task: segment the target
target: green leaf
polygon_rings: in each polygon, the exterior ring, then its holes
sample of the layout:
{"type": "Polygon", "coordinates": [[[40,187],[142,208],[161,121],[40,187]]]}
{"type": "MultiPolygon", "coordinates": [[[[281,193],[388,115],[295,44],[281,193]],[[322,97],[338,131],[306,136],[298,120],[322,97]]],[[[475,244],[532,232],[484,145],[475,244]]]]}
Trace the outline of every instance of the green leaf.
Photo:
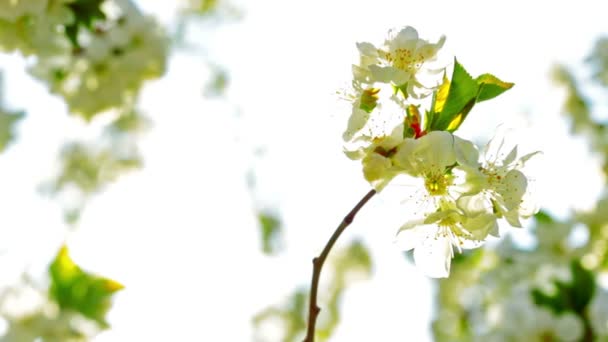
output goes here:
{"type": "Polygon", "coordinates": [[[119,290],[123,289],[123,285],[111,279],[100,277],[84,271],[71,259],[69,252],[66,246],[62,246],[49,268],[51,283],[49,291],[49,296],[54,299],[62,310],[73,310],[97,322],[103,327],[108,327],[105,316],[110,307],[112,295],[119,290]]]}
{"type": "Polygon", "coordinates": [[[499,79],[495,76],[491,74],[483,74],[476,78],[478,84],[480,89],[477,98],[476,102],[480,102],[491,99],[501,94],[510,89],[514,86],[514,83],[505,82],[499,79]]]}
{"type": "Polygon", "coordinates": [[[425,131],[446,131],[453,132],[458,129],[465,119],[476,103],[491,99],[501,94],[512,87],[513,83],[505,82],[490,74],[484,74],[474,79],[470,75],[460,63],[455,59],[454,64],[454,68],[451,80],[448,80],[444,75],[444,80],[442,84],[433,96],[431,111],[427,114],[428,119],[425,124],[425,131]]]}
{"type": "Polygon", "coordinates": [[[479,91],[479,85],[469,74],[457,60],[455,60],[453,73],[450,83],[446,84],[445,80],[434,99],[433,107],[434,116],[429,128],[431,130],[448,130],[448,127],[454,126],[453,122],[458,122],[457,127],[452,127],[451,131],[454,131],[464,119],[474,104],[479,91]],[[444,94],[447,90],[447,96],[444,94]]]}

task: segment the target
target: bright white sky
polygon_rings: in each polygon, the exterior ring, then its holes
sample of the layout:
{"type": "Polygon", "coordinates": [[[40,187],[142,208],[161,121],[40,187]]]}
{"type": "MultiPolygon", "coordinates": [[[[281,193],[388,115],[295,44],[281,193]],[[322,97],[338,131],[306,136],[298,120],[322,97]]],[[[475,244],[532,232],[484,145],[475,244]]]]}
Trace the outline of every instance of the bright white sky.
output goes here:
{"type": "MultiPolygon", "coordinates": [[[[518,129],[522,151],[542,150],[534,176],[540,202],[558,216],[566,216],[571,209],[592,206],[602,179],[583,142],[569,137],[559,114],[562,93],[549,82],[549,69],[556,62],[578,63],[589,52],[596,37],[608,31],[601,2],[467,1],[299,1],[262,0],[236,6],[245,14],[243,20],[188,40],[205,45],[213,59],[228,70],[232,81],[225,100],[205,100],[201,94],[208,71],[202,58],[181,52],[173,54],[167,76],[160,81],[148,84],[140,104],[155,125],[141,140],[146,168],[124,177],[90,202],[76,231],[67,235],[75,259],[86,268],[117,279],[126,285],[109,316],[113,329],[99,337],[98,341],[241,341],[252,340],[251,315],[289,294],[295,287],[309,284],[312,257],[318,253],[339,221],[369,188],[361,176],[360,166],[341,155],[341,137],[349,112],[338,103],[334,91],[347,84],[358,41],[381,42],[388,28],[412,25],[429,40],[447,35],[446,53],[453,54],[475,76],[488,71],[517,85],[499,99],[477,106],[458,134],[467,138],[489,138],[499,123],[518,129]],[[275,258],[261,255],[254,208],[259,204],[277,207],[286,225],[286,251],[275,258]],[[252,152],[256,146],[267,146],[267,157],[255,163],[260,188],[253,199],[246,186],[245,173],[254,163],[252,152]]],[[[6,248],[0,279],[7,282],[29,264],[33,272],[43,270],[63,240],[65,229],[58,203],[38,195],[37,184],[51,176],[59,147],[66,137],[93,137],[96,125],[88,129],[66,114],[64,105],[23,72],[24,63],[20,56],[1,56],[0,66],[5,72],[5,101],[15,108],[24,108],[29,116],[19,127],[19,141],[0,157],[0,206],[5,208],[0,218],[0,246],[6,248]]],[[[390,201],[379,196],[363,210],[338,245],[354,237],[362,237],[374,256],[374,279],[354,285],[344,297],[342,322],[333,341],[429,341],[433,286],[397,250],[391,241],[400,222],[407,220],[407,213],[396,213],[390,201]]],[[[141,1],[144,10],[157,14],[165,24],[174,18],[173,1],[141,1]]]]}

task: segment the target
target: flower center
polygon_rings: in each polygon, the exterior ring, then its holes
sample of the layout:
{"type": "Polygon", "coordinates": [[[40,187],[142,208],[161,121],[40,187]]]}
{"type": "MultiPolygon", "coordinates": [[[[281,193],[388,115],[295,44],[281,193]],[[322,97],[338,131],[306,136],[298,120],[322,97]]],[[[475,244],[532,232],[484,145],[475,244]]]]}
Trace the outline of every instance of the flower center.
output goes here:
{"type": "Polygon", "coordinates": [[[386,53],[386,60],[390,63],[396,68],[403,70],[409,73],[414,71],[420,68],[424,59],[422,55],[414,56],[411,50],[407,49],[399,48],[391,52],[386,53]]]}
{"type": "Polygon", "coordinates": [[[458,222],[451,216],[447,216],[439,221],[437,224],[438,226],[443,227],[450,228],[455,226],[458,222]]]}
{"type": "Polygon", "coordinates": [[[503,177],[500,173],[493,165],[489,165],[488,167],[484,168],[485,167],[480,167],[479,169],[483,174],[487,176],[487,180],[489,185],[492,185],[501,182],[503,177]]]}
{"type": "Polygon", "coordinates": [[[424,176],[425,182],[425,187],[430,195],[435,196],[439,196],[446,195],[448,187],[452,182],[452,178],[449,174],[437,173],[430,173],[424,176]]]}

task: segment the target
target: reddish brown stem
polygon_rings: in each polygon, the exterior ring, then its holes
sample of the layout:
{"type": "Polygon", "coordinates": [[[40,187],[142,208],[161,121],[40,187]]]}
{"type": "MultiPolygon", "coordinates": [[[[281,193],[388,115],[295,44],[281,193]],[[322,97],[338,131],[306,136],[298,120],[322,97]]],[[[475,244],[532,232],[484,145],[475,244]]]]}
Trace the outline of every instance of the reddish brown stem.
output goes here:
{"type": "Polygon", "coordinates": [[[320,255],[317,257],[313,258],[313,271],[311,283],[311,289],[309,305],[309,310],[307,332],[304,342],[314,342],[315,338],[315,332],[316,320],[320,310],[317,304],[317,295],[320,275],[324,263],[334,244],[342,233],[352,222],[355,216],[362,207],[376,194],[376,190],[372,189],[366,194],[344,218],[332,235],[326,244],[320,255]]]}

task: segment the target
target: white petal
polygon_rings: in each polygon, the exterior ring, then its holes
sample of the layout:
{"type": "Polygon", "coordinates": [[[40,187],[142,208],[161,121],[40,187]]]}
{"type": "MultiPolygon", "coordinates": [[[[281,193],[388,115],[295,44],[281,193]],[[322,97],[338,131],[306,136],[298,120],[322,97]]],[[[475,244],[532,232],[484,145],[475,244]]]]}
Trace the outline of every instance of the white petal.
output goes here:
{"type": "Polygon", "coordinates": [[[375,81],[379,82],[388,83],[393,82],[394,84],[401,85],[406,83],[410,79],[411,75],[404,71],[390,66],[382,67],[375,65],[370,65],[369,69],[375,81]]]}
{"type": "Polygon", "coordinates": [[[495,163],[499,157],[500,152],[503,148],[505,141],[505,133],[506,135],[505,129],[501,126],[497,131],[493,138],[487,143],[484,149],[483,153],[486,160],[491,163],[495,163]]]}
{"type": "Polygon", "coordinates": [[[477,167],[463,166],[459,166],[454,169],[464,171],[464,176],[465,182],[458,184],[458,188],[462,189],[462,193],[471,194],[476,194],[489,187],[488,181],[488,177],[480,171],[477,167]]]}
{"type": "Polygon", "coordinates": [[[371,73],[367,67],[369,64],[373,64],[376,62],[374,61],[370,62],[372,63],[365,64],[364,63],[365,67],[362,67],[357,65],[353,65],[352,68],[353,77],[353,81],[356,85],[356,83],[369,82],[369,78],[371,77],[371,73]]]}
{"type": "Polygon", "coordinates": [[[347,141],[352,140],[355,134],[361,130],[365,125],[369,119],[370,114],[363,110],[359,108],[359,100],[353,104],[352,112],[348,122],[347,130],[343,133],[343,140],[347,141]]]}
{"type": "Polygon", "coordinates": [[[457,162],[461,165],[465,165],[476,169],[479,165],[479,152],[476,146],[471,142],[467,140],[461,138],[454,135],[454,148],[457,162]]]}
{"type": "Polygon", "coordinates": [[[506,174],[501,183],[504,186],[499,192],[503,198],[507,210],[518,208],[526,191],[527,185],[527,180],[525,176],[521,171],[517,170],[511,170],[506,174]]]}
{"type": "Polygon", "coordinates": [[[435,278],[444,278],[449,276],[451,261],[453,254],[452,245],[447,237],[430,237],[430,236],[423,241],[423,243],[414,250],[414,259],[417,267],[419,267],[427,276],[435,278]]]}
{"type": "Polygon", "coordinates": [[[441,169],[453,165],[456,161],[456,156],[454,150],[454,140],[453,135],[448,132],[442,131],[432,131],[419,139],[419,145],[414,152],[417,158],[423,163],[423,167],[437,167],[441,169]]]}
{"type": "Polygon", "coordinates": [[[402,168],[404,172],[408,174],[413,176],[417,176],[416,171],[416,163],[413,152],[420,141],[407,138],[397,147],[397,151],[393,157],[393,162],[398,166],[402,168]]]}
{"type": "Polygon", "coordinates": [[[347,157],[353,160],[357,160],[363,158],[365,154],[361,149],[357,149],[353,150],[344,149],[344,152],[347,157]]]}
{"type": "Polygon", "coordinates": [[[395,240],[395,242],[402,250],[407,251],[415,248],[421,244],[426,237],[425,231],[426,226],[424,226],[422,220],[417,220],[408,222],[401,227],[397,233],[395,240]]]}
{"type": "Polygon", "coordinates": [[[373,44],[366,42],[362,42],[356,44],[359,51],[361,55],[363,55],[373,57],[378,57],[378,53],[377,49],[373,44]]]}
{"type": "Polygon", "coordinates": [[[525,155],[519,159],[517,167],[524,167],[526,162],[535,155],[543,153],[540,151],[536,151],[525,155]]]}
{"type": "Polygon", "coordinates": [[[504,217],[510,225],[514,227],[520,228],[523,226],[522,225],[519,218],[519,214],[517,210],[515,209],[514,209],[504,213],[504,217]]]}
{"type": "Polygon", "coordinates": [[[512,149],[506,157],[502,163],[504,165],[508,165],[512,163],[515,159],[517,155],[517,145],[512,148],[512,149]]]}
{"type": "Polygon", "coordinates": [[[395,40],[405,40],[403,41],[412,40],[417,40],[418,38],[418,33],[416,29],[410,26],[405,26],[400,30],[395,38],[395,40]]]}
{"type": "Polygon", "coordinates": [[[489,233],[498,234],[498,226],[496,217],[492,214],[487,213],[481,214],[474,217],[470,218],[466,221],[465,229],[470,232],[477,241],[470,245],[468,245],[472,247],[464,246],[462,247],[466,248],[474,248],[480,246],[485,240],[489,233]]]}
{"type": "Polygon", "coordinates": [[[392,162],[387,158],[375,152],[371,152],[363,158],[362,162],[363,166],[363,170],[365,179],[370,182],[384,178],[389,177],[388,172],[392,165],[392,162]]]}
{"type": "Polygon", "coordinates": [[[468,215],[477,215],[483,213],[487,213],[492,210],[492,205],[490,201],[484,193],[480,193],[473,195],[464,195],[457,199],[457,203],[458,207],[464,211],[468,215]]]}
{"type": "Polygon", "coordinates": [[[520,217],[524,218],[528,218],[537,213],[538,213],[539,209],[540,209],[537,201],[533,198],[529,192],[526,192],[523,196],[520,204],[518,209],[518,213],[520,217]]]}

